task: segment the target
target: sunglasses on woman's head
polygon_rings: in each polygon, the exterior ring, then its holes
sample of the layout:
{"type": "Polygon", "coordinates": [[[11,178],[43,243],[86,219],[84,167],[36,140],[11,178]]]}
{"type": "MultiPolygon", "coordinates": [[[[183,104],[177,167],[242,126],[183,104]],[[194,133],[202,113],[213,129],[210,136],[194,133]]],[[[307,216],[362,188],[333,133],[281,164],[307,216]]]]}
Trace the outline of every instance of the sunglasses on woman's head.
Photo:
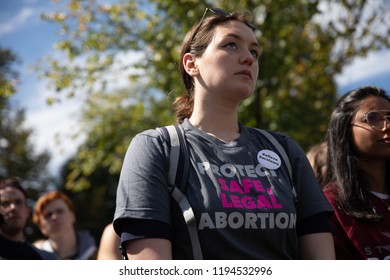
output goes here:
{"type": "MultiPolygon", "coordinates": [[[[198,25],[191,38],[190,42],[192,42],[194,40],[195,36],[198,32],[206,16],[209,11],[215,15],[216,16],[227,17],[232,16],[233,13],[226,11],[222,9],[216,8],[206,8],[204,13],[198,25]]],[[[256,29],[255,26],[249,23],[246,24],[250,27],[250,28],[254,30],[256,29]]]]}

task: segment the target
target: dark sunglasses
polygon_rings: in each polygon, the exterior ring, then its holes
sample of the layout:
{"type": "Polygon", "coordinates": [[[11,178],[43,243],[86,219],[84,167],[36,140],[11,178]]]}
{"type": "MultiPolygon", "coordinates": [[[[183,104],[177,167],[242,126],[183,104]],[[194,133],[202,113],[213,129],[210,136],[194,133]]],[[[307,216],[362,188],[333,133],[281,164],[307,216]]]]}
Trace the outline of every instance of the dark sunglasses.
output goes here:
{"type": "Polygon", "coordinates": [[[390,111],[384,110],[379,110],[375,111],[370,111],[364,114],[360,120],[367,123],[369,125],[374,129],[378,131],[381,131],[386,125],[386,123],[390,123],[390,111]]]}
{"type": "MultiPolygon", "coordinates": [[[[233,14],[233,13],[226,11],[222,9],[216,8],[206,8],[200,21],[191,38],[190,42],[192,42],[193,41],[201,26],[206,16],[209,11],[216,16],[227,17],[234,15],[233,14]]],[[[250,23],[245,23],[253,30],[257,29],[255,27],[255,26],[250,23]]]]}

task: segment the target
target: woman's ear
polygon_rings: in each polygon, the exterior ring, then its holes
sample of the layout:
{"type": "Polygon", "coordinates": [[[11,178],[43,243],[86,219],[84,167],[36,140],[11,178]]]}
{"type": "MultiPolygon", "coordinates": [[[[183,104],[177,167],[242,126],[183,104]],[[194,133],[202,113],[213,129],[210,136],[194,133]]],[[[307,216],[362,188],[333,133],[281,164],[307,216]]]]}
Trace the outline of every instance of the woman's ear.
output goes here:
{"type": "Polygon", "coordinates": [[[182,62],[185,69],[188,74],[189,75],[193,77],[194,77],[198,75],[198,69],[196,65],[196,59],[194,55],[190,53],[186,53],[183,57],[183,61],[182,62]]]}

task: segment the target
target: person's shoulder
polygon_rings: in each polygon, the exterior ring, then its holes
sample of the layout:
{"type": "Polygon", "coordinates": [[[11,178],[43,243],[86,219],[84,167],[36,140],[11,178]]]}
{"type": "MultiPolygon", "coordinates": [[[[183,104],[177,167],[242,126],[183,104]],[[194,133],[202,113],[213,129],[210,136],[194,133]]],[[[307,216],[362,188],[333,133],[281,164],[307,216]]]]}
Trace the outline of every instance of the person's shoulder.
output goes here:
{"type": "Polygon", "coordinates": [[[110,223],[106,225],[103,231],[102,236],[110,238],[113,237],[118,238],[116,237],[120,238],[119,237],[116,233],[113,226],[113,223],[110,223]]]}
{"type": "Polygon", "coordinates": [[[324,192],[327,193],[337,195],[339,191],[338,184],[335,182],[331,182],[324,187],[324,192]]]}
{"type": "Polygon", "coordinates": [[[135,135],[135,137],[158,137],[162,134],[158,131],[158,128],[151,128],[140,132],[135,135]]]}
{"type": "Polygon", "coordinates": [[[100,241],[100,244],[102,244],[105,242],[111,242],[111,241],[115,242],[118,240],[120,240],[119,236],[117,235],[115,231],[112,223],[106,225],[102,233],[100,241]]]}
{"type": "Polygon", "coordinates": [[[3,237],[0,233],[0,259],[11,260],[38,260],[43,259],[36,249],[34,249],[30,244],[23,242],[16,241],[3,237]]]}
{"type": "Polygon", "coordinates": [[[101,236],[98,252],[97,259],[102,259],[106,260],[115,259],[121,259],[121,252],[119,249],[121,241],[119,236],[118,236],[114,230],[113,225],[111,222],[110,224],[106,225],[101,236]]]}
{"type": "Polygon", "coordinates": [[[59,259],[57,255],[53,252],[52,251],[50,244],[49,246],[49,241],[46,239],[38,239],[31,244],[27,243],[29,245],[41,255],[42,259],[47,260],[57,260],[59,259]],[[46,247],[45,245],[46,243],[46,247]]]}
{"type": "Polygon", "coordinates": [[[338,195],[339,191],[337,184],[335,182],[331,182],[333,183],[330,183],[323,188],[323,191],[328,200],[332,203],[337,200],[338,195]]]}
{"type": "MultiPolygon", "coordinates": [[[[57,255],[56,254],[42,249],[37,247],[36,245],[29,244],[42,258],[44,260],[57,260],[59,259],[57,255]]],[[[43,244],[45,241],[45,240],[41,243],[43,244]]]]}
{"type": "Polygon", "coordinates": [[[87,230],[80,230],[76,232],[77,238],[80,240],[91,242],[95,242],[95,240],[91,233],[87,230]]]}
{"type": "Polygon", "coordinates": [[[150,141],[155,142],[156,140],[159,142],[166,142],[167,140],[161,128],[163,127],[155,127],[157,128],[148,129],[141,132],[140,132],[134,136],[132,141],[134,142],[143,143],[150,143],[150,141]]]}
{"type": "Polygon", "coordinates": [[[104,228],[103,233],[107,232],[111,232],[113,229],[113,225],[114,224],[111,223],[107,224],[104,228]]]}
{"type": "Polygon", "coordinates": [[[77,237],[79,246],[78,249],[78,253],[76,259],[96,259],[97,254],[97,250],[95,238],[93,237],[89,231],[85,230],[81,230],[76,232],[77,237]]]}
{"type": "Polygon", "coordinates": [[[155,129],[151,129],[145,130],[137,134],[133,137],[131,141],[130,148],[132,152],[138,152],[143,153],[144,150],[154,150],[156,146],[158,151],[159,150],[167,143],[167,139],[164,136],[162,132],[157,129],[159,128],[153,128],[155,129]]]}
{"type": "Polygon", "coordinates": [[[35,246],[37,248],[42,249],[43,245],[46,241],[45,239],[41,239],[37,240],[33,242],[33,246],[35,246]]]}

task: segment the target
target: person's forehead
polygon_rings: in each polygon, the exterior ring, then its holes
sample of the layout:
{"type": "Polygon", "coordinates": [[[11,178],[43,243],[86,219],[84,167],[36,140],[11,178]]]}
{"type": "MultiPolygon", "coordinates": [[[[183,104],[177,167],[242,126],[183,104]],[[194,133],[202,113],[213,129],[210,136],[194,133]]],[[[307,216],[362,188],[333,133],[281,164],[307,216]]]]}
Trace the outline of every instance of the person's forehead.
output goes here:
{"type": "Polygon", "coordinates": [[[64,200],[60,199],[61,198],[57,198],[51,201],[46,204],[43,210],[43,212],[47,212],[52,211],[56,209],[68,209],[68,207],[64,200]]]}
{"type": "Polygon", "coordinates": [[[385,98],[378,96],[369,96],[360,101],[359,108],[363,109],[380,110],[390,110],[390,102],[388,102],[385,98]]]}
{"type": "Polygon", "coordinates": [[[17,188],[11,187],[6,187],[2,189],[0,189],[0,200],[9,199],[14,199],[18,198],[24,200],[25,200],[24,194],[19,190],[17,188]]]}
{"type": "Polygon", "coordinates": [[[252,30],[244,23],[238,20],[232,20],[220,24],[215,27],[216,30],[223,30],[225,29],[230,30],[234,30],[251,33],[252,34],[254,34],[252,30]]]}
{"type": "Polygon", "coordinates": [[[245,24],[243,22],[234,20],[235,21],[229,21],[221,25],[216,26],[215,29],[213,38],[222,38],[226,36],[229,36],[234,35],[239,37],[242,39],[250,40],[253,41],[253,44],[258,44],[256,37],[252,30],[245,24]]]}

